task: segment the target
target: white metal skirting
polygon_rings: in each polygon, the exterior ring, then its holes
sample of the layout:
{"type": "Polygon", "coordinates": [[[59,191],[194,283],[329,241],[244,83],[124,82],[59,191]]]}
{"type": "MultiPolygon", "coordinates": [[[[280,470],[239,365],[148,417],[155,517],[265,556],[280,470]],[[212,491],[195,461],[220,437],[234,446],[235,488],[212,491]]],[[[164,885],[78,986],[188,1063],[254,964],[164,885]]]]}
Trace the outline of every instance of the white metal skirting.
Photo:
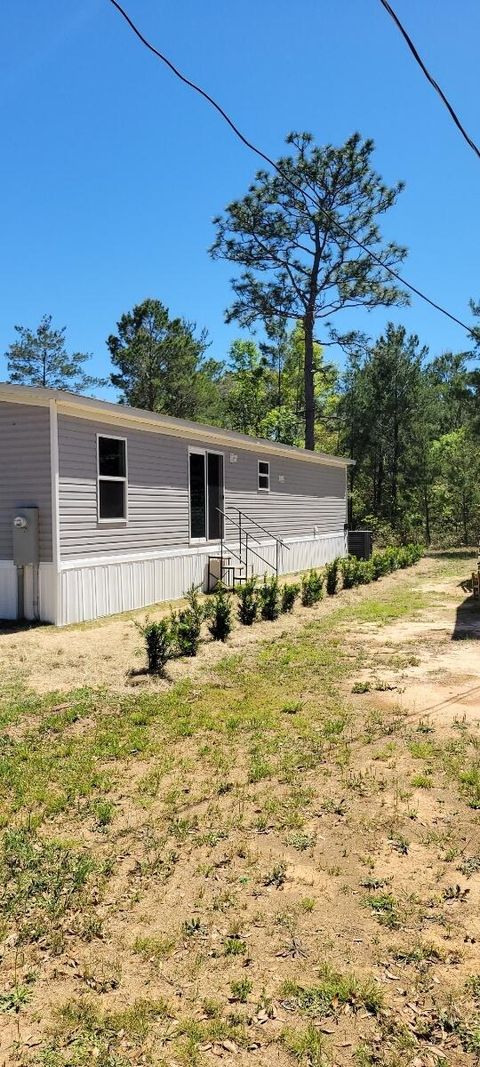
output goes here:
{"type": "MultiPolygon", "coordinates": [[[[38,567],[28,566],[24,567],[24,610],[25,618],[29,620],[39,619],[45,622],[55,622],[57,613],[57,585],[58,575],[53,564],[41,563],[38,567]]],[[[0,561],[0,619],[7,620],[15,620],[17,616],[17,569],[12,561],[0,561]]]]}
{"type": "Polygon", "coordinates": [[[15,620],[17,616],[17,573],[12,561],[0,561],[0,619],[7,620],[15,620]]]}
{"type": "MultiPolygon", "coordinates": [[[[79,560],[61,564],[58,576],[58,608],[56,612],[57,625],[66,625],[139,608],[165,601],[181,598],[191,585],[205,585],[208,565],[208,556],[215,554],[219,546],[210,545],[156,554],[145,558],[134,557],[94,560],[79,560]]],[[[345,536],[343,531],[308,539],[289,539],[289,549],[279,549],[279,573],[292,573],[320,565],[346,553],[345,536]]],[[[275,565],[275,543],[267,541],[256,547],[263,557],[275,565]]],[[[264,563],[253,555],[250,558],[255,572],[261,575],[265,570],[264,563]]],[[[51,584],[51,596],[55,599],[55,589],[51,584]]]]}

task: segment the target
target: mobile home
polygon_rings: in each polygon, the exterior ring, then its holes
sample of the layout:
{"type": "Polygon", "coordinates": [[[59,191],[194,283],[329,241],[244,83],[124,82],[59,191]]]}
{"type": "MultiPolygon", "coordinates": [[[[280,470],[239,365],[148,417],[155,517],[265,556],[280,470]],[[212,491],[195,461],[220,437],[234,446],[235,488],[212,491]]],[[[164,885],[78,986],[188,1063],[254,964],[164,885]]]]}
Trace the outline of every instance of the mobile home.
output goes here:
{"type": "Polygon", "coordinates": [[[0,619],[28,618],[66,625],[181,597],[192,583],[206,585],[217,576],[233,582],[244,580],[246,573],[287,573],[322,564],[346,552],[347,493],[348,460],[253,438],[229,431],[60,391],[0,384],[0,619]]]}

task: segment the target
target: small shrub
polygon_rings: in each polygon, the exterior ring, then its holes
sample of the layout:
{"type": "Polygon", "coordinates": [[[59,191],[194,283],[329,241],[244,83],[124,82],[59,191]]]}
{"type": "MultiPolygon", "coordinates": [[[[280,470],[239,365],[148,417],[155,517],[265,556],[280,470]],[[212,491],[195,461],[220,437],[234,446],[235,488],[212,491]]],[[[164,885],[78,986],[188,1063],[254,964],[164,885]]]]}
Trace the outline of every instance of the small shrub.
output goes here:
{"type": "Polygon", "coordinates": [[[343,585],[345,589],[353,588],[358,582],[358,570],[359,560],[353,556],[347,556],[341,560],[341,569],[343,580],[343,585]]]}
{"type": "Polygon", "coordinates": [[[200,641],[202,623],[205,613],[199,599],[199,587],[192,585],[186,595],[189,607],[171,615],[171,624],[172,638],[175,649],[175,654],[179,656],[196,656],[200,641]]]}
{"type": "Polygon", "coordinates": [[[381,551],[377,551],[372,554],[371,561],[374,582],[389,573],[389,563],[385,553],[381,551]]]}
{"type": "Polygon", "coordinates": [[[338,589],[339,573],[339,559],[336,558],[328,564],[325,569],[326,573],[326,590],[328,595],[332,596],[336,594],[338,589]]]}
{"type": "Polygon", "coordinates": [[[209,631],[214,640],[225,642],[232,630],[232,616],[231,597],[225,587],[219,584],[216,590],[206,608],[206,613],[209,620],[209,631]]]}
{"type": "Polygon", "coordinates": [[[321,599],[323,595],[324,576],[312,568],[308,574],[303,576],[302,581],[301,600],[303,606],[311,607],[321,599]]]}
{"type": "Polygon", "coordinates": [[[371,561],[363,560],[357,560],[356,580],[356,584],[368,584],[374,580],[374,572],[371,561]]]}
{"type": "Polygon", "coordinates": [[[200,624],[190,609],[182,609],[177,614],[172,613],[171,620],[171,624],[175,653],[180,657],[193,657],[197,655],[200,639],[200,624]]]}
{"type": "Polygon", "coordinates": [[[281,595],[281,613],[288,613],[292,612],[296,600],[300,593],[300,585],[296,583],[286,584],[282,587],[281,595]]]}
{"type": "Polygon", "coordinates": [[[238,587],[237,591],[239,600],[238,607],[238,616],[239,620],[242,625],[251,626],[255,622],[258,612],[257,581],[254,576],[238,587]]]}
{"type": "Polygon", "coordinates": [[[262,619],[269,621],[274,621],[279,617],[280,611],[280,597],[279,582],[277,576],[273,576],[269,578],[265,577],[263,584],[259,590],[260,611],[262,619]]]}
{"type": "Polygon", "coordinates": [[[157,622],[147,622],[143,625],[137,624],[139,630],[144,638],[146,650],[148,667],[148,672],[152,674],[163,674],[167,660],[171,656],[174,637],[171,627],[170,621],[165,618],[157,622]]]}

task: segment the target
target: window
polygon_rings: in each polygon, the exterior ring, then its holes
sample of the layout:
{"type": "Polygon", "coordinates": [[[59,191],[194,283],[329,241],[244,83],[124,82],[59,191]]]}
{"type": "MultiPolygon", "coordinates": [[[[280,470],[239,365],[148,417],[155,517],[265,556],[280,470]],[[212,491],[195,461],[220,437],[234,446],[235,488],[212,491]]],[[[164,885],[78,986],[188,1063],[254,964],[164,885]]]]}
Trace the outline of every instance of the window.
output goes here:
{"type": "Polygon", "coordinates": [[[258,461],[258,490],[269,491],[270,485],[270,466],[268,461],[258,461]]]}
{"type": "Polygon", "coordinates": [[[98,453],[98,518],[100,522],[106,522],[125,521],[127,517],[127,470],[126,439],[97,435],[98,453]]]}
{"type": "Polygon", "coordinates": [[[191,541],[219,540],[223,535],[224,479],[224,454],[208,451],[190,450],[189,455],[190,528],[190,537],[191,541]]]}

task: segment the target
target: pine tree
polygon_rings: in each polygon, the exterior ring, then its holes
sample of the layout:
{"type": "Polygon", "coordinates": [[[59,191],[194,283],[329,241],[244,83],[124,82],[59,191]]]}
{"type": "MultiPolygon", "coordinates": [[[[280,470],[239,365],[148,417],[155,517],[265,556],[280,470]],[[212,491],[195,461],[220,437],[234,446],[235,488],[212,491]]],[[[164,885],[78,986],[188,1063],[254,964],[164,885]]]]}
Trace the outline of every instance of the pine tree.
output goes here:
{"type": "Polygon", "coordinates": [[[260,320],[268,331],[280,322],[287,324],[301,320],[303,329],[303,412],[305,427],[305,447],[315,448],[315,332],[317,323],[324,322],[326,331],[332,315],[347,308],[389,306],[408,302],[407,295],[381,266],[359,247],[358,242],[369,247],[387,268],[396,267],[406,257],[406,250],[393,242],[384,241],[377,221],[396,201],[402,186],[387,187],[370,165],[374,144],[354,133],[341,147],[314,145],[312,135],[305,133],[292,133],[286,138],[294,153],[278,160],[279,173],[258,172],[245,197],[228,205],[224,215],[215,219],[217,235],[211,250],[212,256],[236,263],[243,271],[232,283],[235,299],[226,314],[227,321],[235,320],[248,328],[260,320]]]}
{"type": "Polygon", "coordinates": [[[80,353],[67,353],[65,345],[66,328],[54,329],[52,325],[52,316],[44,315],[35,331],[18,325],[14,326],[19,338],[10,345],[6,353],[9,382],[14,383],[83,393],[105,384],[104,380],[88,375],[83,368],[89,359],[89,355],[80,353]]]}
{"type": "Polygon", "coordinates": [[[171,319],[168,310],[158,299],[146,299],[121,317],[117,325],[117,333],[109,336],[107,343],[115,370],[111,375],[111,383],[120,391],[122,403],[178,417],[217,422],[219,401],[217,382],[221,365],[212,360],[203,360],[208,344],[206,330],[195,336],[195,325],[179,318],[171,319]]]}

